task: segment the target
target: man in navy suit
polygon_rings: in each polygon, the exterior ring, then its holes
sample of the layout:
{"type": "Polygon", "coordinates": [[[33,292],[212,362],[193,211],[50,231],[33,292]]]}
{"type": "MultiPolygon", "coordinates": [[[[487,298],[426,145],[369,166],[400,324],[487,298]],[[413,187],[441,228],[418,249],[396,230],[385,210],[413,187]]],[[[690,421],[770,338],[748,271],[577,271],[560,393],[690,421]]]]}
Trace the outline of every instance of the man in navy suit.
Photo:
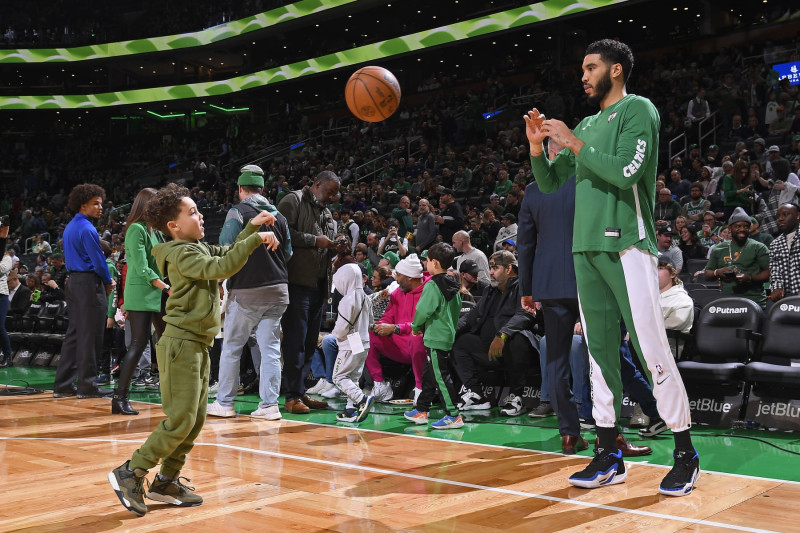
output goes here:
{"type": "MultiPolygon", "coordinates": [[[[558,418],[563,454],[573,454],[588,447],[587,441],[580,436],[580,424],[577,406],[571,401],[572,395],[570,384],[570,352],[575,324],[579,318],[577,291],[572,254],[572,239],[575,204],[575,175],[553,194],[543,194],[535,182],[526,187],[524,198],[519,214],[518,231],[516,242],[519,266],[520,290],[523,308],[535,314],[539,308],[543,313],[547,346],[547,358],[544,379],[550,386],[550,400],[558,418]]],[[[550,138],[548,150],[551,159],[560,151],[561,147],[550,138]]]]}

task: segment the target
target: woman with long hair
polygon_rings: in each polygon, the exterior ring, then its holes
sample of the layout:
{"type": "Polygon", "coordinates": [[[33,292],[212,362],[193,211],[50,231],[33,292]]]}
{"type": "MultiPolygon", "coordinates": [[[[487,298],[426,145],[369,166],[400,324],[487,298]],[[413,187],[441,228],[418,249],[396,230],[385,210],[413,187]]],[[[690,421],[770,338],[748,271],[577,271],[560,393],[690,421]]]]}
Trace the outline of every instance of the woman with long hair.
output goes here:
{"type": "Polygon", "coordinates": [[[736,207],[742,207],[748,214],[752,214],[751,197],[752,193],[751,182],[752,176],[747,162],[743,160],[739,160],[734,165],[731,175],[727,175],[723,177],[724,211],[726,220],[733,212],[736,207]]]}
{"type": "Polygon", "coordinates": [[[698,235],[694,232],[690,230],[688,226],[685,226],[680,229],[679,236],[680,241],[678,245],[683,255],[683,264],[688,266],[688,259],[706,259],[708,251],[706,247],[700,244],[698,235]]]}
{"type": "Polygon", "coordinates": [[[152,248],[159,242],[156,233],[146,225],[144,217],[147,204],[156,194],[156,189],[146,188],[140,191],[134,200],[127,222],[125,233],[125,249],[127,268],[124,291],[124,308],[131,330],[130,346],[120,365],[120,375],[112,401],[112,414],[136,415],[139,413],[131,407],[128,397],[132,377],[147,343],[149,342],[151,323],[159,336],[163,333],[164,323],[160,316],[162,294],[171,288],[165,283],[151,252],[152,248]]]}

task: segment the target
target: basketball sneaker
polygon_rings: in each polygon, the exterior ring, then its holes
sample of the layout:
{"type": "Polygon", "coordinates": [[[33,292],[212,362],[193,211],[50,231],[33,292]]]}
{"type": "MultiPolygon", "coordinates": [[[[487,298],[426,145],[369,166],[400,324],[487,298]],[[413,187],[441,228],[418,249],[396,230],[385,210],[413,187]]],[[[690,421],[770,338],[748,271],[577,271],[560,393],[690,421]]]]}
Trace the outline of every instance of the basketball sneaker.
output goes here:
{"type": "Polygon", "coordinates": [[[542,418],[550,416],[554,414],[554,412],[549,402],[540,402],[538,406],[530,411],[529,417],[534,418],[542,418]]]}
{"type": "Polygon", "coordinates": [[[316,384],[306,390],[306,394],[321,394],[321,392],[327,388],[328,383],[324,377],[318,380],[316,384]]]}
{"type": "Polygon", "coordinates": [[[477,410],[487,410],[491,408],[491,403],[486,399],[471,390],[467,390],[461,397],[462,401],[457,404],[458,411],[477,410]]]}
{"type": "Polygon", "coordinates": [[[202,505],[203,501],[202,497],[193,493],[195,488],[183,484],[180,480],[183,479],[188,482],[192,481],[184,477],[176,476],[174,479],[164,478],[159,474],[149,486],[146,496],[149,499],[183,507],[202,505]]]}
{"type": "Polygon", "coordinates": [[[571,475],[568,482],[572,485],[583,488],[597,488],[602,486],[616,484],[624,482],[627,476],[623,459],[622,450],[616,450],[611,452],[600,449],[595,449],[595,456],[589,465],[583,470],[571,475]]]}
{"type": "Polygon", "coordinates": [[[373,396],[369,396],[365,395],[362,399],[356,406],[357,412],[357,416],[355,422],[360,423],[366,419],[370,411],[375,400],[373,396]]]}
{"type": "Polygon", "coordinates": [[[513,394],[509,394],[500,413],[505,416],[517,416],[525,412],[525,408],[522,402],[522,398],[513,394]]]}
{"type": "Polygon", "coordinates": [[[669,429],[665,422],[660,418],[656,418],[651,420],[649,425],[639,430],[639,435],[642,437],[651,437],[656,436],[669,430],[669,429]]]}
{"type": "Polygon", "coordinates": [[[123,506],[130,511],[139,516],[144,516],[147,512],[147,507],[143,500],[144,489],[143,485],[147,471],[139,469],[129,470],[129,460],[125,463],[111,471],[107,477],[111,485],[123,506]]]}
{"type": "Polygon", "coordinates": [[[389,402],[393,397],[393,390],[390,383],[386,381],[381,382],[375,382],[372,391],[372,395],[376,402],[389,402]]]}
{"type": "Polygon", "coordinates": [[[404,418],[417,424],[422,425],[428,425],[428,412],[420,412],[416,409],[412,409],[414,410],[404,412],[404,418]]]}
{"type": "Polygon", "coordinates": [[[355,422],[358,415],[358,411],[352,407],[348,407],[343,411],[337,414],[337,421],[350,423],[355,422]]]}
{"type": "Polygon", "coordinates": [[[454,417],[450,415],[447,415],[441,419],[431,425],[434,429],[438,429],[442,430],[447,429],[455,429],[463,427],[464,423],[460,414],[454,417]]]}
{"type": "Polygon", "coordinates": [[[699,460],[699,456],[695,449],[687,450],[678,450],[676,449],[673,454],[674,460],[674,466],[662,481],[659,487],[659,493],[670,496],[683,496],[691,493],[695,484],[700,477],[699,460]]]}

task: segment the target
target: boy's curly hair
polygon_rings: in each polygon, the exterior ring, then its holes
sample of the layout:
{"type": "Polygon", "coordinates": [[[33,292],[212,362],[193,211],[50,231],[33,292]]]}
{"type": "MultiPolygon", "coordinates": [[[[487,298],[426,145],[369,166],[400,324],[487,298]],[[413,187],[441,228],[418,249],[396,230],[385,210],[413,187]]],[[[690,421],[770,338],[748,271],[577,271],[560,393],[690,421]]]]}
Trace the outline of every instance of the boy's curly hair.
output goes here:
{"type": "Polygon", "coordinates": [[[75,186],[70,193],[68,199],[68,207],[72,212],[77,213],[79,212],[81,207],[95,197],[99,196],[103,200],[105,200],[105,190],[101,187],[94,184],[86,183],[75,186]]]}
{"type": "Polygon", "coordinates": [[[171,183],[164,187],[158,190],[156,195],[148,203],[145,210],[145,219],[148,225],[160,231],[166,235],[170,235],[167,227],[167,223],[176,219],[180,213],[181,205],[181,201],[184,197],[188,197],[190,193],[188,189],[175,183],[171,183]]]}

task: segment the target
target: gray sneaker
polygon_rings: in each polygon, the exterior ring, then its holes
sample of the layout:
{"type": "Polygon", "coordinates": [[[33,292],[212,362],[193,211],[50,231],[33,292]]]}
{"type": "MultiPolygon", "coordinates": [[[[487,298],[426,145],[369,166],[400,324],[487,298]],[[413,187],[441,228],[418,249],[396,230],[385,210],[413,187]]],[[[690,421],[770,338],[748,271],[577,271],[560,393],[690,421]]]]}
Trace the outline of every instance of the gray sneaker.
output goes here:
{"type": "Polygon", "coordinates": [[[144,492],[143,485],[147,471],[139,469],[133,470],[129,470],[129,460],[124,464],[116,468],[109,473],[107,477],[111,485],[123,506],[130,511],[139,516],[144,516],[147,512],[147,507],[143,500],[143,496],[144,492]]]}
{"type": "Polygon", "coordinates": [[[650,420],[650,425],[646,427],[639,430],[639,435],[642,437],[653,437],[663,433],[669,430],[669,429],[665,422],[660,418],[650,420]]]}
{"type": "Polygon", "coordinates": [[[554,412],[549,402],[541,402],[537,407],[531,410],[528,417],[535,418],[542,418],[550,416],[554,414],[554,412]]]}
{"type": "Polygon", "coordinates": [[[184,477],[177,476],[173,479],[161,479],[159,474],[149,486],[146,496],[149,499],[183,507],[202,505],[203,499],[199,495],[193,494],[194,488],[183,484],[179,481],[183,479],[190,483],[191,480],[184,477]]]}

